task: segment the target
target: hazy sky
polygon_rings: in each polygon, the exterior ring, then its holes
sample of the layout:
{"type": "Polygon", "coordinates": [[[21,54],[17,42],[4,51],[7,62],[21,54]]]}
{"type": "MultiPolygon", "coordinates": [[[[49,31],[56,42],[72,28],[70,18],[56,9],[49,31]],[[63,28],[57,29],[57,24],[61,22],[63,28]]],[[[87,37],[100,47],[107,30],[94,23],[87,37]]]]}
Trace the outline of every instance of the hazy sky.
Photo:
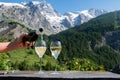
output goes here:
{"type": "MultiPolygon", "coordinates": [[[[79,11],[88,9],[92,8],[99,9],[104,9],[110,11],[120,10],[120,0],[46,0],[46,2],[51,4],[55,10],[56,9],[59,13],[63,13],[62,14],[66,12],[73,11],[79,11]]],[[[18,3],[22,2],[35,1],[43,1],[41,0],[0,0],[0,2],[10,2],[14,3],[12,2],[18,3]]]]}

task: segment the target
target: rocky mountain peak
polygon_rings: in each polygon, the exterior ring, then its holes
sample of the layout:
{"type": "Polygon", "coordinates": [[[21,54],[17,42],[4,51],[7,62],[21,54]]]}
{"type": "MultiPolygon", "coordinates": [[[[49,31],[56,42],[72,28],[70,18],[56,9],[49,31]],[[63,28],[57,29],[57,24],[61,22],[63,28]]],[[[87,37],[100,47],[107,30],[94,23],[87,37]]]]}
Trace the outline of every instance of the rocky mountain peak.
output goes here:
{"type": "Polygon", "coordinates": [[[89,14],[94,16],[95,17],[100,15],[104,13],[107,13],[107,11],[103,9],[95,9],[93,8],[88,10],[89,14]]]}
{"type": "Polygon", "coordinates": [[[53,5],[51,5],[44,0],[42,1],[35,1],[19,3],[8,3],[0,2],[0,13],[1,11],[0,16],[1,20],[9,20],[7,19],[11,20],[16,21],[23,24],[29,28],[32,29],[36,29],[40,27],[44,27],[47,34],[52,34],[57,33],[59,32],[75,26],[76,25],[80,25],[85,22],[87,22],[87,21],[100,15],[106,13],[106,11],[97,9],[84,10],[82,11],[69,12],[63,15],[61,15],[51,6],[53,5]]]}

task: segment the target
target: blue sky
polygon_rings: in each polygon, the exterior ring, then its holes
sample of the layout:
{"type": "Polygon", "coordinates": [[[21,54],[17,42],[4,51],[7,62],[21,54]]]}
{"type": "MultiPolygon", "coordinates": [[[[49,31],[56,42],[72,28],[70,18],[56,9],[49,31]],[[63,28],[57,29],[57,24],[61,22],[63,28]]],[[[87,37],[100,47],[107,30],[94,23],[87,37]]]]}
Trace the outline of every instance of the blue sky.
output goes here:
{"type": "MultiPolygon", "coordinates": [[[[45,0],[53,6],[53,8],[54,8],[60,13],[62,14],[66,12],[73,11],[79,11],[88,9],[93,8],[100,9],[104,9],[110,11],[120,10],[120,0],[45,0]]],[[[24,2],[33,1],[42,1],[40,0],[0,0],[0,2],[13,2],[18,3],[23,2],[26,1],[24,2]]]]}

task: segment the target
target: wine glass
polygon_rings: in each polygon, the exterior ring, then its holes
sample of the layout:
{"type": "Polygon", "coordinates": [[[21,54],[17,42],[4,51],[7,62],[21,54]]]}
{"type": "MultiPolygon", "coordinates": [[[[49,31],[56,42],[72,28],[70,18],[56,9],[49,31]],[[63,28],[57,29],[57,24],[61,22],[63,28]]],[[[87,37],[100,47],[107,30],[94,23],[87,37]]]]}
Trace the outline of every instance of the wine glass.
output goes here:
{"type": "MultiPolygon", "coordinates": [[[[57,62],[57,59],[61,51],[62,45],[61,47],[61,42],[56,40],[57,41],[52,41],[50,45],[50,50],[52,54],[52,55],[55,59],[57,62]]],[[[53,74],[59,73],[57,71],[57,66],[55,66],[55,72],[53,74]]]]}
{"type": "Polygon", "coordinates": [[[41,70],[42,58],[46,50],[46,43],[42,38],[41,40],[37,40],[35,44],[35,50],[40,59],[40,71],[37,73],[43,73],[41,70]]]}

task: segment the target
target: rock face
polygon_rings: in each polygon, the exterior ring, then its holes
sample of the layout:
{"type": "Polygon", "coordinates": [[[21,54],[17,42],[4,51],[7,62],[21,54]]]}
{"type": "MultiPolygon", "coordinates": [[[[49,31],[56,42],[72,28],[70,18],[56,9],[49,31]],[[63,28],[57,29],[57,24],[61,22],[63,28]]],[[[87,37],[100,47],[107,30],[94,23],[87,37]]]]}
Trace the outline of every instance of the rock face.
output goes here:
{"type": "Polygon", "coordinates": [[[37,1],[33,1],[26,3],[6,3],[0,2],[0,18],[1,22],[3,20],[12,20],[16,22],[18,22],[25,25],[27,27],[31,29],[37,29],[41,27],[43,27],[45,31],[45,33],[49,35],[52,34],[57,33],[59,32],[75,26],[78,25],[82,24],[82,23],[86,22],[91,19],[103,14],[108,13],[105,10],[93,9],[81,11],[74,12],[70,12],[63,14],[65,15],[60,15],[51,5],[44,0],[44,1],[39,2],[37,1]]]}
{"type": "Polygon", "coordinates": [[[108,45],[109,45],[114,49],[118,51],[120,51],[120,31],[110,31],[112,32],[107,32],[105,35],[106,41],[108,45]]]}
{"type": "Polygon", "coordinates": [[[31,2],[27,4],[16,4],[4,3],[2,4],[1,2],[0,9],[0,13],[1,11],[0,15],[0,19],[3,20],[12,20],[20,23],[25,25],[26,26],[31,29],[36,29],[40,27],[44,27],[46,33],[52,34],[50,33],[54,32],[53,33],[55,32],[51,29],[50,24],[46,19],[41,13],[38,7],[36,6],[31,2]]]}
{"type": "Polygon", "coordinates": [[[8,38],[13,39],[18,37],[23,33],[29,32],[28,31],[29,29],[20,24],[14,22],[10,22],[2,21],[0,23],[0,38],[6,38],[10,39],[8,38]]]}

